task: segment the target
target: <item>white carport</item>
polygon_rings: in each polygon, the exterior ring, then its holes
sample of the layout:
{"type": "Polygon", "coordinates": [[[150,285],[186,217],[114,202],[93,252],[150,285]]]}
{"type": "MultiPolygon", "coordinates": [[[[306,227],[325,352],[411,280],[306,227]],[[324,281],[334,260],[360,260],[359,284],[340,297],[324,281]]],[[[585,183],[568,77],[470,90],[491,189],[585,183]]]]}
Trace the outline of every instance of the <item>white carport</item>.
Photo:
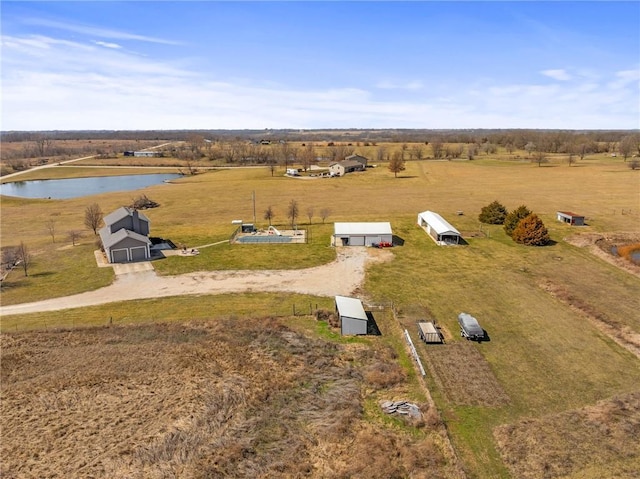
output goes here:
{"type": "Polygon", "coordinates": [[[430,211],[425,211],[418,214],[417,220],[417,224],[421,227],[435,240],[437,244],[442,245],[459,244],[461,236],[460,232],[437,213],[430,211]]]}
{"type": "Polygon", "coordinates": [[[391,226],[389,222],[336,222],[334,225],[333,246],[370,246],[374,243],[379,243],[384,242],[393,243],[393,236],[391,226]]]}
{"type": "Polygon", "coordinates": [[[367,335],[368,318],[361,301],[359,299],[355,298],[340,296],[335,297],[336,310],[339,316],[342,335],[367,335]]]}

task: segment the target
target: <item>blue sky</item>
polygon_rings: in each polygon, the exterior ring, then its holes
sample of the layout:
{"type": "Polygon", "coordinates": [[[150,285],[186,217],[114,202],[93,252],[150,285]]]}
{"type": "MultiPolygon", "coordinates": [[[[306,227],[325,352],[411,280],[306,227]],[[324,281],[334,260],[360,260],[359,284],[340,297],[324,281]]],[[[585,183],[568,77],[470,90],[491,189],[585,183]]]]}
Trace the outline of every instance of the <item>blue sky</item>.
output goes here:
{"type": "Polygon", "coordinates": [[[640,2],[360,2],[219,2],[211,1],[83,2],[1,2],[2,130],[147,129],[374,128],[505,128],[640,129],[640,2]]]}

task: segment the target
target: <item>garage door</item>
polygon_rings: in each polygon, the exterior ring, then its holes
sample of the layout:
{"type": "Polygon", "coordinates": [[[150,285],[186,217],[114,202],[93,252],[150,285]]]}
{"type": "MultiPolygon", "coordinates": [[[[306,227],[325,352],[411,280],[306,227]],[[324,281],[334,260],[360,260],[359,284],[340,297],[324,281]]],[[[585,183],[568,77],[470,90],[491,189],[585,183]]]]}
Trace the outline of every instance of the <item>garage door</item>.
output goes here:
{"type": "Polygon", "coordinates": [[[146,247],[137,247],[135,248],[131,248],[131,253],[133,262],[134,261],[138,261],[147,259],[146,254],[146,247]]]}
{"type": "Polygon", "coordinates": [[[112,262],[117,263],[124,263],[128,261],[127,250],[125,249],[121,249],[117,250],[112,250],[111,253],[112,258],[112,262]]]}
{"type": "Polygon", "coordinates": [[[367,237],[366,238],[366,246],[371,246],[373,242],[374,243],[379,243],[382,241],[380,236],[369,236],[367,237]]]}
{"type": "Polygon", "coordinates": [[[363,236],[351,236],[350,239],[349,244],[352,246],[364,246],[365,244],[365,237],[363,236]]]}

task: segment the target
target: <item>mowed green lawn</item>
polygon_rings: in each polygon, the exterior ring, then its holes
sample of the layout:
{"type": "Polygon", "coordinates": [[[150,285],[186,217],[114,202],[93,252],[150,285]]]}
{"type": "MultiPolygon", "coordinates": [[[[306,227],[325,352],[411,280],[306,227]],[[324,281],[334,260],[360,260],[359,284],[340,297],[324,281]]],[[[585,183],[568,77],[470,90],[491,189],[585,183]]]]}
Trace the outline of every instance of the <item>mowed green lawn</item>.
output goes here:
{"type": "MultiPolygon", "coordinates": [[[[253,194],[258,226],[267,226],[262,214],[269,205],[276,211],[275,226],[286,226],[288,202],[295,199],[299,206],[298,226],[307,227],[307,208],[314,208],[311,242],[306,245],[220,245],[201,248],[199,257],[156,261],[155,266],[160,275],[205,269],[298,268],[330,262],[336,255],[328,245],[334,221],[390,221],[395,233],[405,244],[393,249],[394,260],[370,267],[363,290],[374,302],[394,302],[401,312],[426,307],[450,335],[450,341],[459,341],[456,317],[462,310],[476,315],[492,340],[471,347],[477,348],[509,398],[508,404],[492,407],[450,403],[433,378],[426,378],[451,432],[452,438],[471,477],[509,477],[494,443],[493,428],[522,419],[575,409],[618,394],[639,389],[640,367],[639,359],[613,342],[584,315],[550,294],[543,286],[550,284],[560,287],[605,321],[640,335],[639,307],[640,279],[562,241],[575,232],[640,232],[638,204],[640,177],[619,160],[587,160],[576,166],[558,165],[542,166],[482,159],[473,161],[411,161],[397,179],[384,166],[334,179],[294,179],[272,174],[265,168],[214,171],[140,191],[61,201],[2,199],[2,245],[26,243],[34,255],[29,279],[14,270],[2,292],[3,305],[74,293],[109,283],[113,276],[108,269],[94,268],[93,233],[87,232],[80,246],[70,247],[64,233],[71,229],[83,229],[84,207],[96,201],[106,214],[142,192],[162,205],[145,213],[151,220],[152,235],[165,237],[191,248],[226,240],[233,231],[232,219],[254,220],[253,194]],[[438,212],[464,233],[479,231],[477,216],[481,207],[497,199],[510,209],[523,204],[543,218],[555,244],[537,249],[514,244],[497,226],[481,226],[487,237],[469,237],[467,246],[440,248],[415,224],[417,213],[428,209],[438,212]],[[570,210],[587,216],[588,227],[575,229],[555,221],[556,210],[570,210]],[[54,218],[60,235],[54,244],[45,227],[54,218]],[[319,216],[321,207],[332,211],[324,226],[319,216]]],[[[139,319],[158,320],[181,318],[190,300],[170,299],[157,301],[139,303],[139,319]]],[[[228,298],[212,299],[211,316],[246,313],[228,298]]],[[[3,318],[3,330],[11,330],[16,321],[56,321],[66,314],[50,312],[46,315],[3,318]]],[[[274,303],[265,296],[242,295],[243,302],[255,300],[261,312],[274,303]]],[[[87,315],[105,321],[110,308],[100,307],[87,315]]],[[[113,311],[131,311],[130,305],[113,305],[113,311]]],[[[314,298],[304,297],[302,303],[314,303],[314,298]]],[[[426,358],[425,345],[418,344],[426,358]]],[[[208,314],[198,309],[198,317],[208,314]]]]}

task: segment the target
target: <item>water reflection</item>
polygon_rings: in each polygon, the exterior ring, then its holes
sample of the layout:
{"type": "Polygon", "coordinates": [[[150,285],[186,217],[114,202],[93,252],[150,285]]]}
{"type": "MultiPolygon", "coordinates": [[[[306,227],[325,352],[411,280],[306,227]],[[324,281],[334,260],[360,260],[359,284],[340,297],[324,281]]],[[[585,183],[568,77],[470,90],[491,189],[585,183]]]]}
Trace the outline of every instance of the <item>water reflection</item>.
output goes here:
{"type": "Polygon", "coordinates": [[[25,198],[67,199],[118,191],[131,191],[159,184],[180,177],[180,174],[146,174],[142,175],[129,175],[64,179],[39,180],[17,181],[0,185],[0,194],[25,198]]]}

